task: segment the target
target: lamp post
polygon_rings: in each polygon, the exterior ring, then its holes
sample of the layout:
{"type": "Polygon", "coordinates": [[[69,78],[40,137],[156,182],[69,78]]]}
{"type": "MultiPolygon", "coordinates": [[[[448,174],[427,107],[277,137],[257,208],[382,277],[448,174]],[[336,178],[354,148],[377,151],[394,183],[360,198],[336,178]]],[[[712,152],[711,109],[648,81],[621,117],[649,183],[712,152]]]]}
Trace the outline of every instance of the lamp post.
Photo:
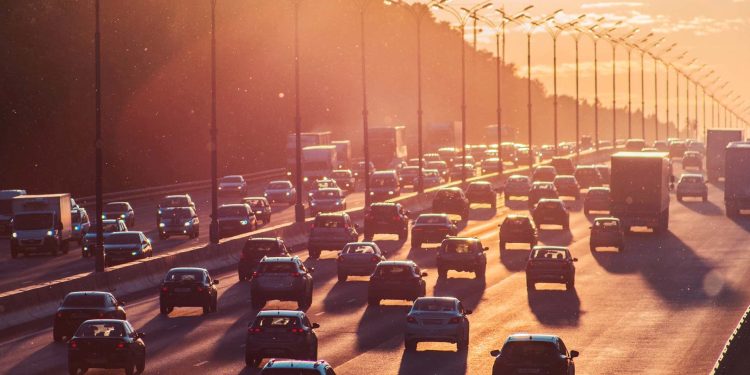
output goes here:
{"type": "Polygon", "coordinates": [[[655,34],[650,33],[645,37],[636,43],[635,47],[640,51],[640,61],[641,83],[641,135],[644,140],[646,139],[645,120],[645,61],[644,63],[645,55],[648,50],[654,48],[660,44],[665,38],[663,37],[648,46],[641,46],[644,44],[655,34]]]}
{"type": "Polygon", "coordinates": [[[462,128],[462,153],[461,172],[462,186],[466,184],[466,168],[463,167],[466,163],[466,131],[467,127],[466,118],[466,112],[467,108],[466,101],[466,78],[465,55],[465,26],[468,20],[472,18],[477,12],[491,6],[492,2],[485,2],[477,4],[469,8],[461,8],[457,10],[447,5],[448,0],[442,0],[433,4],[433,7],[443,10],[452,15],[458,22],[461,34],[461,106],[462,128]]]}
{"type": "MultiPolygon", "coordinates": [[[[666,107],[667,105],[666,113],[667,119],[666,138],[669,139],[669,108],[669,67],[675,68],[672,64],[665,61],[664,60],[664,64],[666,69],[666,107]]],[[[676,74],[677,86],[677,120],[675,126],[675,128],[678,133],[679,138],[679,78],[675,69],[676,74]]],[[[678,61],[685,57],[686,53],[685,51],[674,60],[678,61]]]]}
{"type": "Polygon", "coordinates": [[[686,131],[686,139],[690,139],[690,101],[689,103],[690,95],[690,90],[689,92],[691,76],[686,72],[691,68],[692,64],[696,61],[695,57],[694,59],[687,63],[684,69],[686,71],[682,73],[685,78],[685,82],[686,90],[685,88],[686,101],[685,105],[686,115],[686,123],[685,127],[686,131]]]}
{"type": "MultiPolygon", "coordinates": [[[[654,65],[654,101],[655,135],[655,140],[659,139],[658,100],[658,62],[661,61],[655,52],[649,52],[649,55],[652,57],[654,65]]],[[[676,45],[674,42],[671,46],[666,49],[663,53],[664,54],[671,52],[676,45]]],[[[666,122],[668,128],[668,107],[667,110],[667,117],[666,122]]]]}
{"type": "Polygon", "coordinates": [[[211,96],[211,126],[210,131],[211,171],[211,221],[209,229],[209,239],[211,244],[218,244],[220,238],[218,229],[218,157],[217,152],[218,146],[217,137],[216,108],[216,53],[215,10],[217,0],[211,0],[211,96]]]}
{"type": "Polygon", "coordinates": [[[292,0],[294,11],[294,62],[295,90],[295,157],[295,165],[296,169],[295,176],[296,193],[295,214],[295,221],[298,223],[303,223],[305,219],[305,209],[302,200],[302,167],[301,156],[302,152],[301,139],[301,119],[300,96],[299,49],[299,7],[302,0],[292,0]]]}
{"type": "Polygon", "coordinates": [[[94,39],[95,65],[95,167],[96,177],[95,181],[96,207],[96,245],[94,253],[95,255],[95,272],[103,272],[105,267],[103,247],[103,241],[104,241],[102,217],[103,213],[103,155],[102,151],[103,143],[102,138],[101,115],[101,70],[100,47],[100,0],[95,0],[95,35],[94,39]]]}
{"type": "MultiPolygon", "coordinates": [[[[628,68],[628,110],[628,138],[632,138],[632,89],[631,80],[632,76],[631,71],[631,66],[632,60],[631,58],[633,45],[627,41],[628,39],[633,36],[637,33],[638,29],[637,28],[627,36],[619,39],[619,41],[626,47],[627,52],[628,68]]],[[[644,40],[648,40],[654,33],[649,33],[644,40]]],[[[643,135],[644,140],[646,135],[643,135]]]]}
{"type": "MultiPolygon", "coordinates": [[[[609,34],[611,33],[607,33],[603,35],[605,35],[610,43],[612,50],[612,91],[613,95],[612,102],[612,120],[613,122],[612,127],[613,131],[612,146],[613,148],[617,146],[617,127],[616,116],[617,112],[616,103],[616,49],[618,41],[609,34]]],[[[636,33],[639,29],[636,29],[624,37],[620,38],[620,40],[624,40],[630,37],[636,33]]]]}

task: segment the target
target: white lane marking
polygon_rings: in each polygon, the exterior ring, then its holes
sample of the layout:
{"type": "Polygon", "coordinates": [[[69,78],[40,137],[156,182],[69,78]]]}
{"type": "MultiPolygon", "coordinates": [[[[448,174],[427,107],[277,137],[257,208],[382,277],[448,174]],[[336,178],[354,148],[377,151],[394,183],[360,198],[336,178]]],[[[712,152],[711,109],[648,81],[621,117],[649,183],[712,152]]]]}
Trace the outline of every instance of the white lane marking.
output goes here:
{"type": "Polygon", "coordinates": [[[313,315],[317,316],[321,316],[321,315],[325,314],[325,311],[320,311],[322,312],[319,312],[313,315]]]}
{"type": "Polygon", "coordinates": [[[351,303],[356,302],[357,299],[356,298],[352,298],[348,300],[347,299],[346,303],[351,303]]]}
{"type": "Polygon", "coordinates": [[[208,363],[208,361],[203,361],[199,362],[193,365],[193,367],[199,367],[204,365],[208,363]]]}

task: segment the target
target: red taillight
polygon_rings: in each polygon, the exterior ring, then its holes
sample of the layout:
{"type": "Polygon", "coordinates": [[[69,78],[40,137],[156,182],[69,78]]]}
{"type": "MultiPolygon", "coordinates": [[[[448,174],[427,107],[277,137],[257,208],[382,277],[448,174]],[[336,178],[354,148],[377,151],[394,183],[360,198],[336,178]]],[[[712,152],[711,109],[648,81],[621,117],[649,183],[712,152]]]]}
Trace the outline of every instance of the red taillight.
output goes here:
{"type": "Polygon", "coordinates": [[[259,276],[260,274],[259,272],[255,271],[252,273],[252,277],[254,278],[259,276]]]}
{"type": "Polygon", "coordinates": [[[105,317],[105,313],[100,312],[99,314],[98,312],[98,316],[99,318],[103,318],[105,317]]]}
{"type": "Polygon", "coordinates": [[[59,312],[55,315],[59,318],[62,318],[63,317],[63,313],[62,312],[59,312]]]}
{"type": "Polygon", "coordinates": [[[70,341],[69,346],[72,349],[77,349],[78,347],[78,343],[75,341],[70,341]]]}
{"type": "Polygon", "coordinates": [[[199,286],[197,287],[196,288],[196,292],[200,292],[199,293],[204,291],[204,288],[199,286]]]}
{"type": "Polygon", "coordinates": [[[123,342],[118,342],[116,345],[116,349],[125,349],[125,343],[123,342]]]}
{"type": "Polygon", "coordinates": [[[449,321],[450,324],[458,324],[460,322],[460,318],[458,317],[452,317],[449,321]]]}
{"type": "Polygon", "coordinates": [[[169,291],[168,287],[165,286],[161,288],[162,293],[163,292],[167,292],[169,291]]]}
{"type": "Polygon", "coordinates": [[[417,321],[414,317],[410,316],[408,316],[406,320],[408,324],[409,323],[417,323],[417,321]]]}
{"type": "Polygon", "coordinates": [[[372,262],[379,262],[380,260],[380,258],[376,256],[373,256],[371,259],[372,262]]]}
{"type": "Polygon", "coordinates": [[[298,272],[294,272],[290,274],[292,275],[291,276],[296,278],[300,277],[300,273],[298,272]]]}
{"type": "Polygon", "coordinates": [[[248,333],[251,334],[257,334],[262,332],[262,329],[258,327],[250,327],[252,328],[248,328],[248,333]]]}
{"type": "Polygon", "coordinates": [[[393,217],[393,221],[399,221],[400,219],[401,218],[397,215],[393,217]]]}
{"type": "Polygon", "coordinates": [[[292,328],[290,331],[293,333],[300,334],[304,333],[304,330],[301,328],[292,328]]]}

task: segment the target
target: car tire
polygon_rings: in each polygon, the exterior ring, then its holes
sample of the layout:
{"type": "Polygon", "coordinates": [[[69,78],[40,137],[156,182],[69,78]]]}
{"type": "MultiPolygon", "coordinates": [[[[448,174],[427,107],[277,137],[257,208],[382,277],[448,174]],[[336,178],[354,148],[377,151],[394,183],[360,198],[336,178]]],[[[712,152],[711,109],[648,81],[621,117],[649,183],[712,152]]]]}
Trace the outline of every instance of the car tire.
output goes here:
{"type": "Polygon", "coordinates": [[[682,196],[681,195],[677,195],[677,197],[676,197],[678,202],[682,202],[683,200],[682,196]]]}
{"type": "Polygon", "coordinates": [[[338,281],[341,282],[346,282],[348,277],[349,276],[345,273],[339,272],[338,275],[338,281]]]}
{"type": "Polygon", "coordinates": [[[170,311],[170,307],[166,305],[162,304],[160,304],[160,314],[164,315],[168,315],[170,311]]]}
{"type": "Polygon", "coordinates": [[[573,291],[575,288],[575,282],[573,281],[569,281],[565,283],[566,287],[566,290],[569,291],[573,291]]]}
{"type": "Polygon", "coordinates": [[[379,306],[380,304],[381,299],[377,297],[372,296],[368,296],[368,305],[371,306],[379,306]]]}
{"type": "Polygon", "coordinates": [[[79,373],[79,369],[77,365],[72,363],[69,363],[68,366],[68,374],[72,375],[76,375],[79,373]]]}
{"type": "Polygon", "coordinates": [[[412,352],[416,351],[418,341],[416,340],[405,340],[404,343],[405,350],[408,352],[412,352]]]}
{"type": "Polygon", "coordinates": [[[55,246],[53,245],[50,252],[51,252],[52,256],[57,256],[59,252],[58,253],[59,249],[58,246],[55,246]]]}
{"type": "Polygon", "coordinates": [[[421,248],[421,242],[413,240],[411,242],[411,247],[414,249],[420,250],[421,248]]]}
{"type": "Polygon", "coordinates": [[[478,279],[484,279],[486,274],[486,269],[484,266],[475,271],[475,278],[478,279]]]}
{"type": "Polygon", "coordinates": [[[318,352],[317,347],[315,347],[311,349],[311,352],[308,359],[312,361],[317,361],[318,357],[318,352]]]}
{"type": "Polygon", "coordinates": [[[447,270],[443,268],[439,267],[438,268],[438,278],[441,279],[446,279],[447,277],[447,270]]]}
{"type": "Polygon", "coordinates": [[[135,371],[135,364],[131,362],[127,364],[126,364],[124,368],[124,371],[126,375],[133,375],[135,371]]]}
{"type": "Polygon", "coordinates": [[[145,350],[141,359],[140,359],[136,365],[136,369],[139,374],[143,373],[145,369],[146,365],[146,355],[145,350]]]}
{"type": "Polygon", "coordinates": [[[404,230],[398,234],[398,240],[401,241],[405,241],[408,237],[408,231],[404,230]]]}
{"type": "Polygon", "coordinates": [[[251,353],[246,351],[245,356],[245,361],[246,367],[253,368],[257,368],[260,363],[262,359],[257,357],[251,353]]]}
{"type": "Polygon", "coordinates": [[[215,296],[212,301],[211,306],[211,312],[216,313],[218,310],[218,303],[217,296],[215,296]]]}
{"type": "Polygon", "coordinates": [[[320,257],[321,251],[318,249],[314,248],[310,248],[308,251],[309,258],[313,259],[317,259],[320,257]]]}
{"type": "Polygon", "coordinates": [[[702,197],[702,202],[705,202],[703,203],[707,202],[708,198],[706,194],[705,193],[702,197]]]}
{"type": "Polygon", "coordinates": [[[60,342],[63,340],[63,336],[58,330],[53,328],[53,341],[56,342],[60,342]]]}
{"type": "Polygon", "coordinates": [[[207,302],[202,306],[203,314],[205,315],[210,313],[211,311],[211,302],[207,302]]]}
{"type": "Polygon", "coordinates": [[[534,291],[535,289],[535,283],[532,281],[527,279],[526,283],[527,287],[527,291],[534,291]]]}
{"type": "Polygon", "coordinates": [[[458,340],[457,345],[457,347],[458,351],[462,351],[463,352],[468,351],[469,347],[469,337],[467,334],[467,337],[463,339],[458,340]]]}
{"type": "Polygon", "coordinates": [[[589,216],[590,214],[590,210],[586,209],[584,209],[584,212],[585,216],[589,216]]]}

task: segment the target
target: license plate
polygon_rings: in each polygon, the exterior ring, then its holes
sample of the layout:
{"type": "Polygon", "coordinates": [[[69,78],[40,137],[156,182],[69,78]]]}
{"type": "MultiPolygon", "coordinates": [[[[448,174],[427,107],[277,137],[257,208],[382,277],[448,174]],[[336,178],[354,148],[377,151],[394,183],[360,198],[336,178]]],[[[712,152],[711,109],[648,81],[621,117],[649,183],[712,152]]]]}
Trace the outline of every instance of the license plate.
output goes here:
{"type": "Polygon", "coordinates": [[[72,313],[71,316],[71,318],[77,319],[86,318],[88,317],[88,314],[84,313],[72,313]]]}
{"type": "Polygon", "coordinates": [[[174,288],[174,292],[183,293],[192,291],[191,290],[191,288],[174,288]]]}
{"type": "Polygon", "coordinates": [[[540,369],[528,368],[523,368],[518,370],[518,373],[529,374],[533,374],[540,373],[540,369]]]}
{"type": "Polygon", "coordinates": [[[87,362],[91,364],[103,364],[107,363],[106,358],[102,358],[97,355],[93,355],[95,356],[91,358],[88,358],[87,362]]]}

